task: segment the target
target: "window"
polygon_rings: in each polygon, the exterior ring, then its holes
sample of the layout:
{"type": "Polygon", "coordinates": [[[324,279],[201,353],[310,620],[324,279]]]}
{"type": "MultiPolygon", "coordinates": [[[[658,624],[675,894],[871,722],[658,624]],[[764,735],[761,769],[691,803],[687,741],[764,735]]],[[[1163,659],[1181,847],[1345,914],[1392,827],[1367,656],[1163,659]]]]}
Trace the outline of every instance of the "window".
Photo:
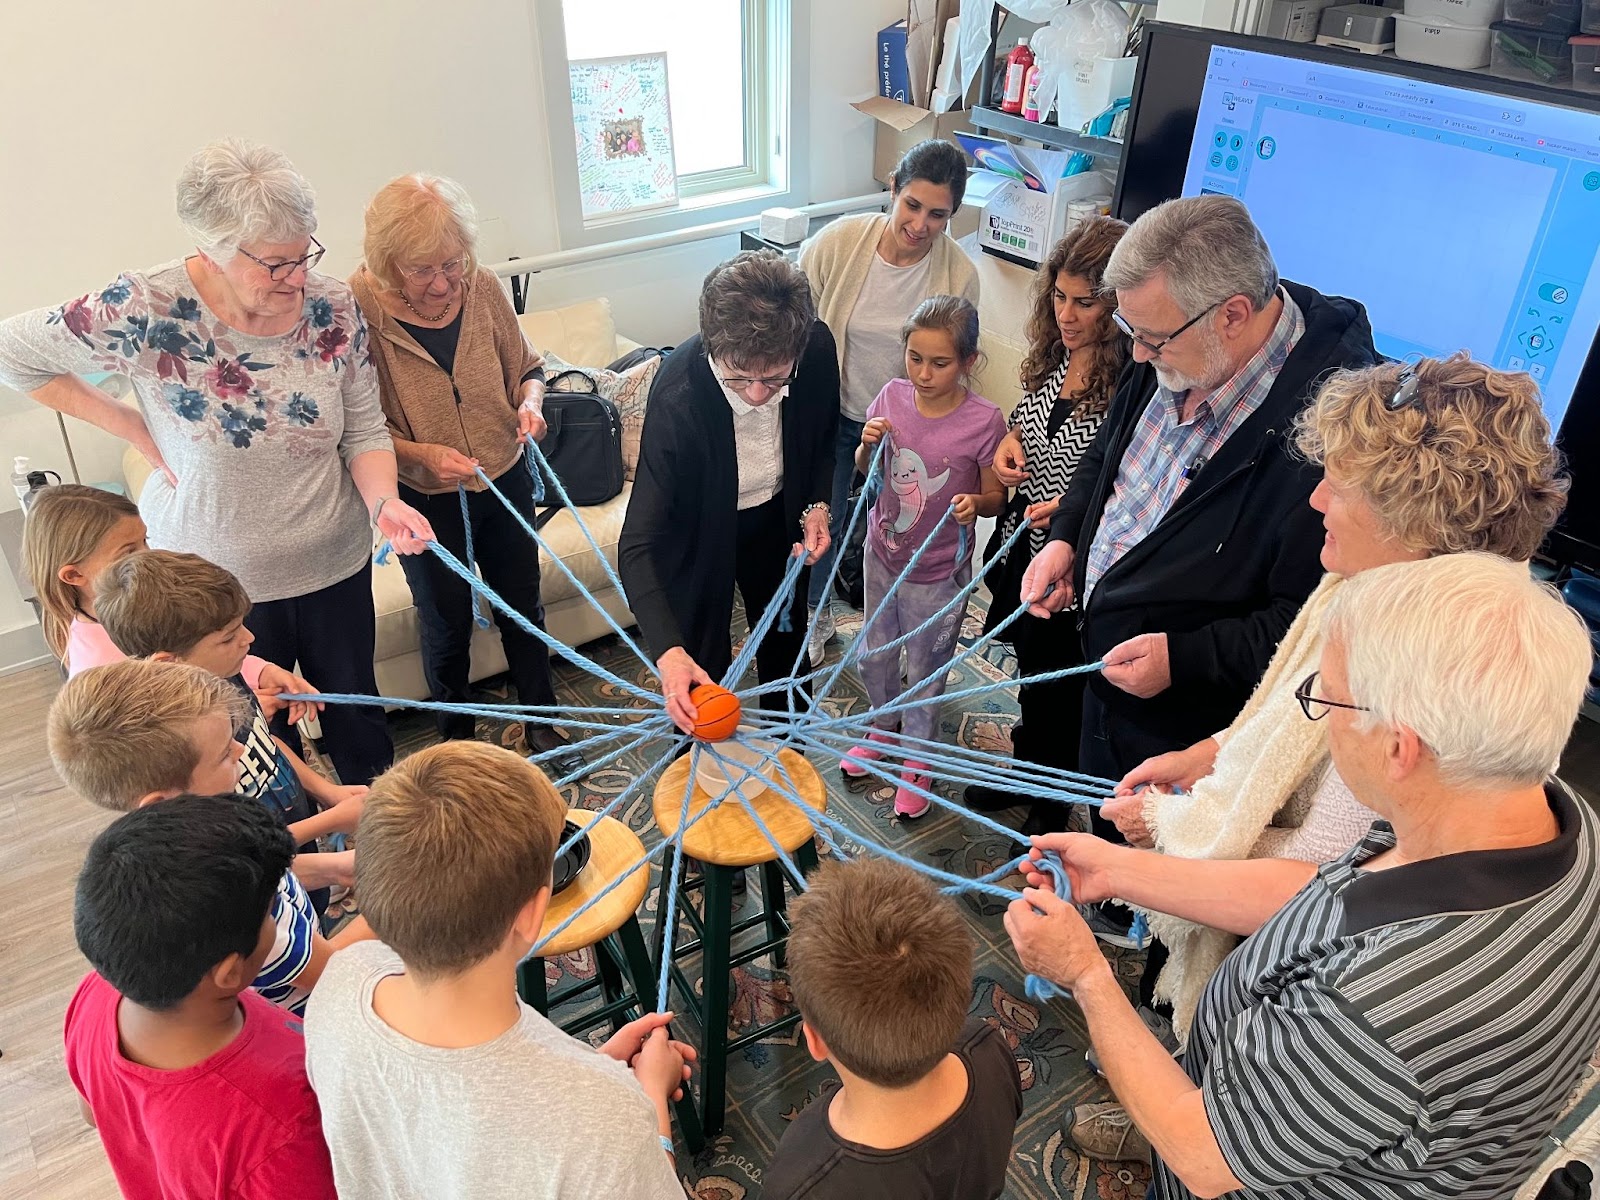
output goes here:
{"type": "Polygon", "coordinates": [[[570,248],[745,215],[784,201],[804,182],[795,177],[798,143],[791,122],[790,79],[800,67],[804,25],[788,0],[536,0],[559,227],[563,246],[570,248]],[[608,212],[581,193],[570,62],[665,54],[677,197],[643,211],[608,212]]]}

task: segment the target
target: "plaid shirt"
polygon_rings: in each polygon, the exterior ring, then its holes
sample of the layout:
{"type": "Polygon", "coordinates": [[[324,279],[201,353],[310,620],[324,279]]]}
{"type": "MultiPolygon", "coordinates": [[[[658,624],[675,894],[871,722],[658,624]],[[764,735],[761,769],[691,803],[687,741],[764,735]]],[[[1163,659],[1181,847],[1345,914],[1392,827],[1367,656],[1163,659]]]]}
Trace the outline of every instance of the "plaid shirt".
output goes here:
{"type": "Polygon", "coordinates": [[[1305,332],[1305,320],[1297,305],[1280,289],[1283,309],[1273,331],[1261,348],[1235,375],[1200,403],[1189,422],[1179,420],[1186,393],[1175,393],[1160,385],[1136,426],[1089,551],[1085,579],[1085,602],[1105,573],[1130,550],[1151,533],[1176,502],[1193,475],[1263,403],[1293,347],[1305,332]]]}

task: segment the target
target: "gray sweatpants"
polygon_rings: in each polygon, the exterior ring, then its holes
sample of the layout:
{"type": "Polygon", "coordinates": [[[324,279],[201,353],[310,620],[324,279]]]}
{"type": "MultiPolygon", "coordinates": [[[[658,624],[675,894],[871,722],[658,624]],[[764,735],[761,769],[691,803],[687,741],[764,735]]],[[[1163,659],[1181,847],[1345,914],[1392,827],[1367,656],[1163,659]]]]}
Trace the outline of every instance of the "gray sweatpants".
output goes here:
{"type": "MultiPolygon", "coordinates": [[[[951,661],[966,607],[958,605],[936,623],[895,650],[864,659],[859,668],[873,710],[899,700],[904,687],[935,675],[928,684],[903,698],[926,701],[904,710],[872,718],[876,728],[902,731],[907,737],[937,740],[939,725],[939,698],[945,690],[947,672],[941,669],[951,661]]],[[[899,573],[881,561],[869,546],[864,553],[865,618],[871,621],[864,641],[868,652],[885,645],[922,624],[945,605],[970,581],[970,564],[950,579],[926,583],[903,582],[890,597],[884,596],[899,573]]]]}

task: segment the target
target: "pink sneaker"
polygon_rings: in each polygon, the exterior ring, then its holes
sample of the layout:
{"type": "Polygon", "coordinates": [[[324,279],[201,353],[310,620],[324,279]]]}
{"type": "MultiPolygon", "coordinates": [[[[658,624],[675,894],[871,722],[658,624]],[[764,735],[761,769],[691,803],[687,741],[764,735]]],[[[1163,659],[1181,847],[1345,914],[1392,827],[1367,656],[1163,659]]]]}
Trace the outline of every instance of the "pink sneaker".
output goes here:
{"type": "Polygon", "coordinates": [[[933,805],[930,799],[911,790],[914,785],[926,791],[932,789],[932,780],[927,765],[909,760],[900,774],[901,786],[897,789],[894,800],[894,814],[903,819],[916,819],[925,815],[933,805]]]}
{"type": "Polygon", "coordinates": [[[895,736],[891,731],[874,730],[868,734],[867,743],[860,744],[848,751],[841,761],[841,772],[847,781],[866,782],[875,782],[878,777],[871,774],[858,764],[862,762],[881,760],[884,752],[869,744],[895,745],[895,736]]]}

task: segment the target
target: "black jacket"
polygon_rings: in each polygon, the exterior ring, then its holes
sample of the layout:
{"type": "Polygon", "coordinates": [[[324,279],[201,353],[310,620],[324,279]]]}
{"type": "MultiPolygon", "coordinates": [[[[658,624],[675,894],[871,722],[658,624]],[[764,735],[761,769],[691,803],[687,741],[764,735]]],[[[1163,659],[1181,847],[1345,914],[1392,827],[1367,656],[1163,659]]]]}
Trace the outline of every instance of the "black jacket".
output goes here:
{"type": "MultiPolygon", "coordinates": [[[[1225,728],[1243,707],[1303,602],[1321,578],[1322,517],[1308,503],[1322,470],[1302,459],[1292,445],[1292,422],[1332,369],[1368,366],[1378,360],[1365,310],[1359,303],[1286,282],[1284,287],[1304,315],[1306,328],[1260,408],[1229,436],[1148,536],[1109,569],[1094,588],[1081,619],[1086,660],[1095,661],[1114,645],[1144,632],[1166,632],[1173,685],[1150,700],[1137,699],[1094,674],[1089,684],[1112,718],[1127,721],[1151,738],[1181,748],[1225,728]]],[[[1051,537],[1074,546],[1074,594],[1082,597],[1089,551],[1136,425],[1157,391],[1155,372],[1149,364],[1129,363],[1097,438],[1087,450],[1051,527],[1051,537]]]]}
{"type": "MultiPolygon", "coordinates": [[[[681,645],[714,677],[728,666],[737,537],[738,470],[731,407],[711,370],[698,333],[668,355],[652,384],[641,434],[638,467],[618,547],[618,564],[627,599],[653,658],[681,645]]],[[[783,509],[795,543],[802,540],[799,520],[805,506],[830,500],[840,383],[835,340],[825,324],[817,320],[782,408],[783,509]]]]}

